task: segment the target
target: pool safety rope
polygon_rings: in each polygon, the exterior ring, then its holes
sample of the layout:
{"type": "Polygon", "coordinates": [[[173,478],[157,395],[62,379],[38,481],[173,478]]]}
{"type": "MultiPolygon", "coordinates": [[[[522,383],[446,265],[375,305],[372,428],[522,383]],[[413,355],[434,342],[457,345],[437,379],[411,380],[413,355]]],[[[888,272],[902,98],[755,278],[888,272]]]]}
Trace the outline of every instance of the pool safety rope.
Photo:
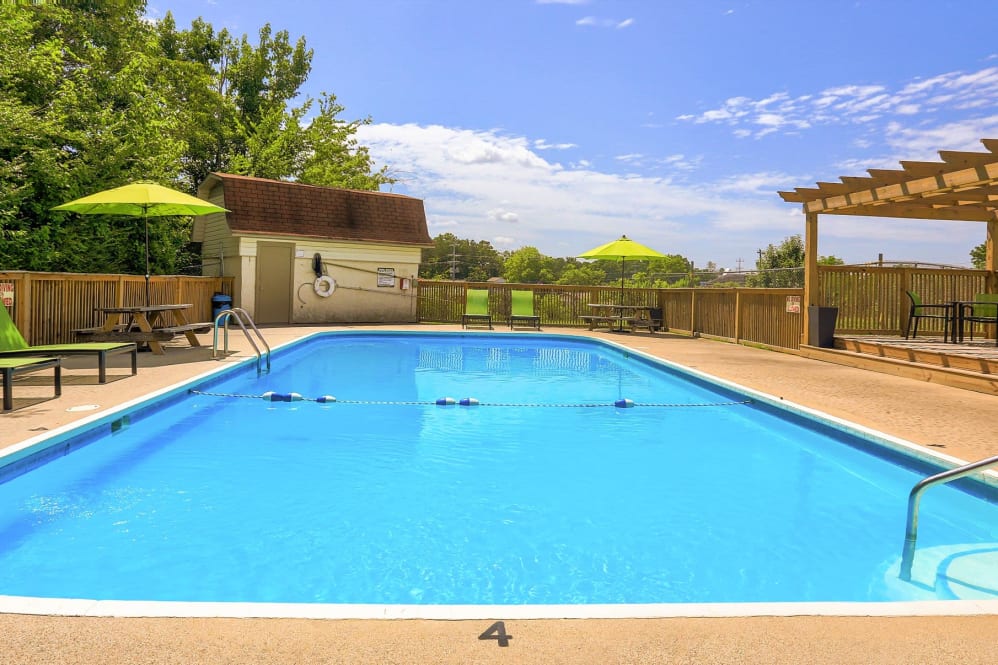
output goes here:
{"type": "Polygon", "coordinates": [[[272,402],[296,402],[301,401],[325,404],[396,405],[477,406],[508,407],[540,407],[585,408],[603,407],[632,408],[637,406],[674,408],[691,407],[708,407],[729,406],[751,404],[752,400],[700,403],[638,403],[630,399],[622,398],[610,403],[526,403],[482,402],[472,396],[456,399],[452,397],[442,397],[432,401],[389,401],[367,400],[341,400],[329,395],[325,395],[315,398],[310,398],[294,392],[284,393],[269,391],[259,395],[220,393],[202,391],[191,389],[190,394],[219,397],[261,399],[272,402]]]}

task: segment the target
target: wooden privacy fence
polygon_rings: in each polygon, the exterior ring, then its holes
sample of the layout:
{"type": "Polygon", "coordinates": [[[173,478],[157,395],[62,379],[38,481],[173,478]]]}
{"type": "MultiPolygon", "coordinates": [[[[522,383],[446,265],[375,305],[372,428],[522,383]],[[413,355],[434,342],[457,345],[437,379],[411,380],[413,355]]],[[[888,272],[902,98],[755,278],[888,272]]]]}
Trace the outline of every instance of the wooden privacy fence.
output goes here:
{"type": "MultiPolygon", "coordinates": [[[[12,303],[7,306],[15,323],[30,345],[66,343],[78,341],[72,330],[93,327],[103,324],[103,318],[96,312],[95,308],[145,305],[145,276],[128,275],[61,273],[10,271],[0,273],[0,295],[5,295],[7,286],[12,286],[12,303]]],[[[189,303],[193,306],[188,315],[191,321],[210,321],[212,312],[211,298],[216,293],[232,295],[234,277],[152,276],[150,280],[150,302],[155,304],[189,303]]]]}
{"type": "MultiPolygon", "coordinates": [[[[418,280],[418,321],[460,323],[467,288],[488,288],[490,307],[497,325],[508,322],[511,289],[533,290],[536,312],[545,326],[583,327],[587,324],[579,317],[590,314],[589,303],[639,305],[662,309],[664,326],[677,331],[785,349],[799,349],[803,328],[803,302],[798,302],[801,311],[791,311],[804,294],[802,289],[715,288],[678,289],[626,288],[603,286],[531,285],[418,280]]],[[[926,303],[972,300],[977,293],[989,293],[989,279],[994,279],[988,271],[868,266],[819,266],[819,283],[816,290],[816,304],[838,308],[837,334],[903,334],[909,309],[905,290],[917,292],[926,303]]],[[[144,276],[133,275],[57,273],[12,271],[0,272],[0,294],[13,293],[13,305],[7,305],[15,322],[30,344],[50,344],[76,341],[73,329],[98,326],[101,322],[95,308],[141,305],[145,303],[144,276]]],[[[234,277],[151,276],[150,297],[152,303],[192,303],[191,320],[211,320],[211,297],[216,293],[233,294],[234,277]]],[[[926,332],[942,333],[942,327],[925,324],[926,332]]]]}
{"type": "Polygon", "coordinates": [[[467,288],[489,289],[489,305],[494,325],[507,324],[510,311],[510,290],[529,290],[534,292],[536,314],[540,316],[542,325],[572,327],[588,326],[580,317],[591,313],[589,303],[653,306],[662,310],[664,326],[670,330],[768,346],[791,349],[799,349],[802,330],[802,313],[788,311],[788,295],[800,300],[804,289],[695,288],[660,289],[648,288],[627,288],[622,291],[619,287],[456,282],[431,280],[418,280],[418,319],[423,322],[460,323],[465,304],[467,288]]]}
{"type": "MultiPolygon", "coordinates": [[[[919,295],[924,303],[942,303],[960,300],[973,300],[976,294],[987,293],[989,272],[985,270],[916,268],[869,266],[819,266],[818,304],[838,308],[836,332],[847,334],[903,334],[907,323],[910,302],[905,292],[909,290],[919,295]]],[[[919,329],[929,333],[942,334],[942,320],[927,319],[922,321],[919,329]]]]}

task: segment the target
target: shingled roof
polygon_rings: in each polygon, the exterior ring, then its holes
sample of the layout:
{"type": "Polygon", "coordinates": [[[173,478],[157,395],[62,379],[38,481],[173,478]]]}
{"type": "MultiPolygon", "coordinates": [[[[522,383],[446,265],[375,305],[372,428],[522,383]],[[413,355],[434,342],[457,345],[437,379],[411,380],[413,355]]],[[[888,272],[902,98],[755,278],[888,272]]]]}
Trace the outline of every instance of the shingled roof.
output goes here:
{"type": "Polygon", "coordinates": [[[397,194],[325,187],[221,173],[210,173],[199,189],[199,193],[208,194],[220,183],[223,188],[224,205],[230,212],[226,213],[226,221],[233,234],[302,236],[338,240],[364,241],[423,246],[434,246],[427,229],[423,200],[397,194]]]}

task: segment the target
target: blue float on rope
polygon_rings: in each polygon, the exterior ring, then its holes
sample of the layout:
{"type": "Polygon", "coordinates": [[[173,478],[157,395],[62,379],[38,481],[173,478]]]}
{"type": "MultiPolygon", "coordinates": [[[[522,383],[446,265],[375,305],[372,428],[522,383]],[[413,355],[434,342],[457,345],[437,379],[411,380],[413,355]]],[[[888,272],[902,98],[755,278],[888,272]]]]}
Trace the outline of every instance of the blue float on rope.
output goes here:
{"type": "Polygon", "coordinates": [[[475,398],[469,397],[461,398],[459,402],[460,406],[475,406],[479,405],[479,401],[475,398]]]}
{"type": "Polygon", "coordinates": [[[443,397],[437,399],[435,403],[441,406],[454,405],[457,401],[451,397],[443,397]]]}
{"type": "Polygon", "coordinates": [[[336,397],[328,395],[324,395],[315,399],[316,403],[331,403],[336,402],[336,397]]]}
{"type": "Polygon", "coordinates": [[[614,406],[618,408],[632,408],[635,406],[634,402],[630,399],[623,398],[625,399],[619,399],[614,402],[614,406]]]}

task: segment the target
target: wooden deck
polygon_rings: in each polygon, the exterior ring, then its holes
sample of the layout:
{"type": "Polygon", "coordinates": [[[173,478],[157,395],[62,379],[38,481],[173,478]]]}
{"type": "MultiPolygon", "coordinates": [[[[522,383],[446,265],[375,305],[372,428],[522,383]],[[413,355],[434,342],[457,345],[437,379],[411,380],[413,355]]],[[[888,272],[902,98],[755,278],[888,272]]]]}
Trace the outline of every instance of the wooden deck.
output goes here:
{"type": "Polygon", "coordinates": [[[942,337],[923,337],[907,340],[900,336],[836,335],[834,350],[802,345],[801,353],[807,357],[975,391],[998,395],[998,347],[993,339],[966,340],[958,344],[944,342],[942,337]]]}

